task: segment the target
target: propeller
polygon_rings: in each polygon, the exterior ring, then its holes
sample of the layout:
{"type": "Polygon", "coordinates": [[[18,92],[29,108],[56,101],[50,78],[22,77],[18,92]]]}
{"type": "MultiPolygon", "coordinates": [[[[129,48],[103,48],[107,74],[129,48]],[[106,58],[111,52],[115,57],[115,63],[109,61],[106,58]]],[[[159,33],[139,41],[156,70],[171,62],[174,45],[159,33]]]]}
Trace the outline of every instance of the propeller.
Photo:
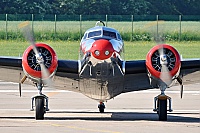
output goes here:
{"type": "Polygon", "coordinates": [[[22,75],[20,71],[19,82],[19,94],[21,98],[21,80],[20,82],[21,78],[22,75]]]}
{"type": "Polygon", "coordinates": [[[183,85],[181,85],[181,90],[180,95],[181,93],[181,100],[183,96],[183,85]]]}
{"type": "Polygon", "coordinates": [[[21,87],[22,89],[21,84],[23,84],[27,77],[26,74],[22,79],[21,77],[22,75],[20,71],[20,77],[19,88],[20,98],[22,93],[21,89],[21,87]]]}
{"type": "Polygon", "coordinates": [[[166,51],[163,46],[165,39],[163,34],[161,32],[160,34],[155,37],[154,36],[156,44],[160,46],[159,47],[158,52],[160,57],[161,71],[160,78],[164,83],[164,84],[168,86],[170,85],[172,81],[172,77],[171,77],[167,64],[168,66],[167,54],[166,56],[166,51]]]}
{"type": "Polygon", "coordinates": [[[19,26],[20,30],[21,29],[24,36],[27,41],[29,41],[30,45],[34,46],[33,47],[33,50],[35,54],[37,62],[40,66],[41,70],[41,74],[42,78],[41,81],[42,79],[43,84],[51,85],[50,74],[48,70],[45,66],[44,64],[44,60],[42,54],[39,52],[35,43],[33,32],[31,29],[30,24],[27,20],[26,22],[21,23],[19,26]]]}
{"type": "Polygon", "coordinates": [[[168,64],[167,57],[167,56],[164,50],[163,45],[160,45],[160,49],[158,50],[160,57],[161,70],[160,79],[168,86],[171,84],[172,80],[172,78],[169,71],[167,64],[168,64]]]}
{"type": "Polygon", "coordinates": [[[182,100],[183,94],[183,82],[181,77],[179,76],[178,75],[177,80],[179,83],[181,87],[180,90],[180,94],[182,100]]]}
{"type": "MultiPolygon", "coordinates": [[[[160,46],[158,52],[160,57],[161,71],[160,76],[161,82],[161,86],[169,86],[172,82],[172,77],[170,73],[170,71],[168,67],[168,62],[169,64],[168,60],[169,60],[167,56],[166,49],[164,49],[163,44],[165,44],[164,41],[165,43],[165,38],[163,33],[164,29],[163,30],[164,26],[160,27],[159,26],[160,31],[158,34],[158,22],[160,21],[157,21],[157,23],[153,23],[146,27],[148,28],[155,25],[156,24],[157,24],[157,32],[152,34],[154,34],[154,40],[156,43],[156,44],[160,46]]],[[[179,75],[177,78],[177,80],[181,86],[180,93],[182,99],[183,93],[183,84],[182,79],[179,75]]],[[[164,22],[163,20],[161,24],[165,23],[164,22]]]]}

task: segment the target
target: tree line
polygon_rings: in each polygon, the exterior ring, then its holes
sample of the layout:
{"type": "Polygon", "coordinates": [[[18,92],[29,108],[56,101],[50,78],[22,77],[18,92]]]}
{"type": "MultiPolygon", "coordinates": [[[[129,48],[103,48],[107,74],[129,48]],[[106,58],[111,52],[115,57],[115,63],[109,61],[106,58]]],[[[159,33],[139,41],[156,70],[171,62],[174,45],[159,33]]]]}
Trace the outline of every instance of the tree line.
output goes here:
{"type": "Polygon", "coordinates": [[[156,14],[163,15],[200,15],[200,0],[1,0],[0,3],[0,14],[55,14],[78,15],[113,15],[158,15],[156,14]]]}

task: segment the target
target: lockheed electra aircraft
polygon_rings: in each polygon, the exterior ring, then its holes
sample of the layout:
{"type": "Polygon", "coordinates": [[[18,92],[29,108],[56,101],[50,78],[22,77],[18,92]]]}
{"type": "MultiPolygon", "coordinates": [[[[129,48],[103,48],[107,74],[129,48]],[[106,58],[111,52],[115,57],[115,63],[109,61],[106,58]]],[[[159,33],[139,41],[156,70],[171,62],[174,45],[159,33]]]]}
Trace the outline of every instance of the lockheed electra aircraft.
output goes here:
{"type": "Polygon", "coordinates": [[[164,43],[157,44],[146,54],[146,60],[140,60],[124,61],[124,44],[119,32],[113,28],[107,27],[105,25],[102,21],[98,21],[94,27],[87,30],[84,34],[80,43],[80,47],[79,60],[61,60],[57,59],[56,52],[48,45],[44,43],[35,43],[31,29],[29,24],[21,24],[21,30],[25,37],[31,44],[24,52],[23,57],[8,57],[0,56],[0,80],[15,82],[19,82],[19,90],[21,96],[21,83],[32,83],[38,88],[38,94],[32,98],[32,110],[35,110],[35,119],[44,119],[44,114],[49,110],[48,105],[48,97],[44,94],[42,92],[43,87],[53,85],[54,88],[79,92],[99,102],[98,108],[100,113],[103,113],[105,108],[104,102],[115,97],[120,94],[135,91],[158,88],[160,89],[160,93],[154,99],[154,110],[158,115],[160,121],[167,121],[167,111],[172,112],[171,98],[165,94],[165,90],[173,85],[180,85],[181,90],[180,93],[182,98],[183,92],[183,84],[194,83],[200,82],[200,58],[196,59],[189,59],[185,60],[181,59],[179,52],[172,46],[164,43]]]}

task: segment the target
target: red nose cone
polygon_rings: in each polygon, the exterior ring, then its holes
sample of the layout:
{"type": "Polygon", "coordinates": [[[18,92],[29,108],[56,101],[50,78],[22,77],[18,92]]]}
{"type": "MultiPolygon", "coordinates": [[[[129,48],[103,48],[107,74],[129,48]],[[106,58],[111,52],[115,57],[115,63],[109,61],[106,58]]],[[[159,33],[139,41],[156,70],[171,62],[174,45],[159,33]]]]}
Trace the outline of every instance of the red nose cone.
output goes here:
{"type": "Polygon", "coordinates": [[[97,58],[95,59],[104,60],[110,58],[114,51],[112,44],[107,40],[102,39],[100,40],[96,40],[93,44],[91,50],[91,54],[92,52],[93,57],[97,58]]]}

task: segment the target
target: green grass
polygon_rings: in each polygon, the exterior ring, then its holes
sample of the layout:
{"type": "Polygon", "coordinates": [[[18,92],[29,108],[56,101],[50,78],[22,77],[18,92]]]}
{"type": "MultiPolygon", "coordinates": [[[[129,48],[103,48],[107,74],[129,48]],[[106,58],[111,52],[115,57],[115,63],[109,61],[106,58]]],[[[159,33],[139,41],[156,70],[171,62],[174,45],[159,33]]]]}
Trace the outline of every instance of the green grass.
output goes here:
{"type": "MultiPolygon", "coordinates": [[[[139,59],[145,59],[146,57],[146,55],[151,48],[157,44],[155,42],[141,41],[135,42],[125,42],[125,56],[126,60],[139,59]]],[[[200,58],[200,51],[199,53],[200,47],[200,41],[186,41],[178,42],[173,41],[169,42],[166,42],[166,43],[171,45],[177,49],[180,55],[184,58],[200,58]]]]}
{"type": "MultiPolygon", "coordinates": [[[[135,41],[151,41],[153,37],[157,35],[157,27],[158,29],[158,33],[163,35],[167,41],[171,41],[171,40],[175,41],[179,40],[179,33],[181,33],[181,40],[186,41],[200,41],[200,22],[196,21],[182,21],[180,26],[180,21],[158,21],[158,27],[157,25],[157,21],[145,21],[133,22],[133,28],[132,26],[132,22],[109,22],[111,21],[107,22],[107,26],[114,28],[119,31],[122,35],[122,36],[125,41],[129,41],[133,39],[135,41]],[[132,29],[133,31],[133,38],[131,38],[132,34],[132,29]]],[[[35,33],[35,38],[38,40],[64,40],[62,41],[71,40],[80,40],[80,33],[84,33],[88,28],[93,28],[96,22],[97,21],[83,21],[82,20],[81,25],[79,21],[57,21],[56,23],[53,21],[34,21],[30,23],[35,33]]],[[[4,21],[0,21],[0,39],[6,40],[6,31],[7,33],[7,39],[12,40],[23,40],[23,38],[18,27],[18,25],[23,21],[8,21],[7,23],[4,21]]]]}
{"type": "MultiPolygon", "coordinates": [[[[79,41],[45,41],[45,43],[49,44],[56,52],[59,59],[68,59],[77,60],[79,56],[79,52],[80,46],[79,41]]],[[[156,45],[155,42],[151,41],[136,41],[134,42],[124,42],[125,44],[125,60],[132,60],[145,59],[148,52],[152,47],[156,45]]],[[[167,43],[175,47],[179,52],[182,56],[184,58],[200,58],[200,51],[199,53],[200,47],[200,41],[188,41],[176,42],[172,41],[167,43]]],[[[0,55],[3,56],[22,56],[23,53],[25,49],[29,46],[28,42],[22,41],[2,41],[1,39],[0,44],[0,55]]]]}
{"type": "MultiPolygon", "coordinates": [[[[57,21],[56,23],[53,21],[33,21],[33,27],[34,31],[39,31],[37,32],[44,31],[55,31],[55,28],[57,32],[79,32],[81,27],[83,32],[89,28],[94,27],[96,22],[97,21],[82,21],[81,26],[79,21],[57,21]]],[[[141,31],[149,31],[153,32],[157,30],[157,21],[135,21],[137,22],[133,22],[133,28],[136,32],[138,30],[141,31]]],[[[180,22],[178,21],[158,21],[158,27],[159,31],[166,32],[179,32],[180,28],[180,22]]],[[[120,32],[131,32],[132,30],[132,23],[131,21],[129,22],[107,22],[107,26],[117,29],[120,32]]],[[[190,31],[191,32],[199,32],[200,30],[200,22],[196,21],[182,21],[181,24],[181,28],[182,32],[190,31]]],[[[23,21],[8,21],[7,24],[7,30],[9,31],[13,31],[15,32],[20,30],[18,27],[18,25],[23,21]]],[[[4,21],[0,21],[0,31],[5,31],[6,29],[6,22],[4,21]]],[[[31,24],[32,27],[32,21],[30,24],[31,24]]]]}

